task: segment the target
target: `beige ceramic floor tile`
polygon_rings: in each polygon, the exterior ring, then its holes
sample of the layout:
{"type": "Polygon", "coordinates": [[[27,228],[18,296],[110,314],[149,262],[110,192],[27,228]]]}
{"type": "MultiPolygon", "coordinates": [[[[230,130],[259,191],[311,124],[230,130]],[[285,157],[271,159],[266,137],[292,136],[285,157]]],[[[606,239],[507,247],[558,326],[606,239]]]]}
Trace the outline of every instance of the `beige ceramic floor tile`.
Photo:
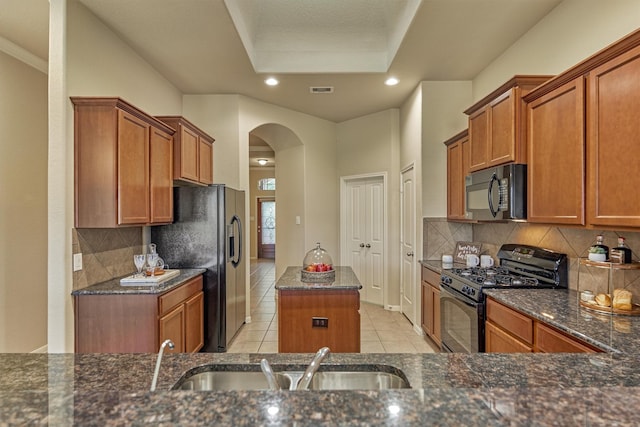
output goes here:
{"type": "Polygon", "coordinates": [[[254,353],[258,352],[259,346],[260,348],[261,342],[260,341],[234,342],[227,351],[230,353],[254,353]]]}
{"type": "Polygon", "coordinates": [[[409,341],[404,334],[397,331],[389,330],[378,330],[376,332],[379,337],[380,340],[384,342],[385,341],[402,341],[409,342],[409,341]]]}
{"type": "Polygon", "coordinates": [[[375,341],[380,342],[380,338],[376,332],[375,330],[361,330],[361,342],[368,341],[375,341]]]}
{"type": "Polygon", "coordinates": [[[266,331],[259,331],[243,330],[237,336],[234,341],[241,342],[249,342],[254,341],[261,342],[264,338],[266,331]]]}
{"type": "Polygon", "coordinates": [[[382,341],[382,344],[387,353],[417,353],[416,347],[408,341],[382,341]]]}
{"type": "Polygon", "coordinates": [[[278,337],[278,331],[276,330],[268,330],[265,335],[264,340],[265,341],[276,341],[277,343],[278,337]]]}
{"type": "Polygon", "coordinates": [[[255,321],[252,322],[244,325],[244,330],[251,331],[255,330],[264,331],[268,330],[269,327],[271,322],[269,321],[263,321],[261,322],[255,321]]]}
{"type": "Polygon", "coordinates": [[[259,313],[253,312],[252,311],[251,316],[253,322],[271,321],[275,318],[275,314],[271,313],[259,313]]]}
{"type": "Polygon", "coordinates": [[[263,341],[258,351],[260,353],[277,353],[278,351],[278,342],[276,341],[263,341]]]}
{"type": "Polygon", "coordinates": [[[386,352],[381,342],[379,341],[364,341],[366,342],[361,342],[361,353],[384,353],[386,352]]]}

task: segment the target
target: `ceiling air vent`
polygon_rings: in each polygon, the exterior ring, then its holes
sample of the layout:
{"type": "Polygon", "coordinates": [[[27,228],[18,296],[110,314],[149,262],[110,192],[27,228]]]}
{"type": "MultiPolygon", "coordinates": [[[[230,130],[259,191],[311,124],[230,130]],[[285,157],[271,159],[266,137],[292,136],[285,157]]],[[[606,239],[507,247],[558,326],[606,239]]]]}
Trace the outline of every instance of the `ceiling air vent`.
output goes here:
{"type": "Polygon", "coordinates": [[[320,94],[333,93],[334,89],[335,88],[327,86],[325,87],[310,87],[310,92],[316,94],[320,94]]]}

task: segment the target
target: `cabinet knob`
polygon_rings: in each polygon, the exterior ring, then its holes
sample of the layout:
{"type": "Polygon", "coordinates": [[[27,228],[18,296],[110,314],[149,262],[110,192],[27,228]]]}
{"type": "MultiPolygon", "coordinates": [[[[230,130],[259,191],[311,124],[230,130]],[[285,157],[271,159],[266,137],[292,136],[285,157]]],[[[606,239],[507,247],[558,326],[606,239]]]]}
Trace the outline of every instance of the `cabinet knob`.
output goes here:
{"type": "Polygon", "coordinates": [[[372,246],[370,244],[366,244],[365,246],[366,248],[370,248],[372,246]]]}
{"type": "Polygon", "coordinates": [[[360,243],[359,247],[362,248],[365,246],[364,243],[360,243]]]}

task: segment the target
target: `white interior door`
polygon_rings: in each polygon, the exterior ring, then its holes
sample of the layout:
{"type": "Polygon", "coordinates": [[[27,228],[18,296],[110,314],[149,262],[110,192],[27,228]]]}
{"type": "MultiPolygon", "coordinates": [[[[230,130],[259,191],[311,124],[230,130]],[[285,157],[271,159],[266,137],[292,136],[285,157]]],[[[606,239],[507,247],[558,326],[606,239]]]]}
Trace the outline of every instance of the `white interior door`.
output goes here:
{"type": "Polygon", "coordinates": [[[414,257],[415,247],[415,191],[414,170],[411,166],[410,168],[402,172],[401,185],[401,295],[401,312],[413,323],[415,323],[415,311],[416,289],[414,257]]]}
{"type": "Polygon", "coordinates": [[[347,180],[344,201],[343,216],[345,248],[341,252],[346,255],[346,264],[351,266],[362,284],[361,300],[375,304],[383,305],[385,279],[386,275],[385,270],[385,189],[383,177],[373,177],[347,180]]]}

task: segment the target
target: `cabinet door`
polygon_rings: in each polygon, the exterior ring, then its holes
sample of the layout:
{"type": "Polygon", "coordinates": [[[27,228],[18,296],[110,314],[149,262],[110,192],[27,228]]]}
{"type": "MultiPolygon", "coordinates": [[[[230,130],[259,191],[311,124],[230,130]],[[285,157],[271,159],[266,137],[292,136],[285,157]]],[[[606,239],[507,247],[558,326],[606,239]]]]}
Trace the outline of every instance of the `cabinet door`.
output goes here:
{"type": "Polygon", "coordinates": [[[537,351],[549,353],[595,353],[596,351],[569,337],[556,330],[538,322],[536,322],[536,343],[537,351]]]}
{"type": "Polygon", "coordinates": [[[430,286],[432,295],[433,311],[433,317],[432,338],[440,347],[441,343],[441,330],[440,307],[440,289],[434,286],[430,286]]]}
{"type": "Polygon", "coordinates": [[[584,136],[584,78],[580,77],[529,103],[527,107],[528,129],[528,222],[534,222],[583,225],[585,223],[584,196],[585,151],[584,136]]]}
{"type": "Polygon", "coordinates": [[[511,89],[499,97],[489,104],[489,119],[490,123],[489,130],[489,136],[487,149],[488,153],[488,166],[494,166],[515,161],[515,151],[516,139],[515,100],[514,93],[515,89],[511,89]]]}
{"type": "Polygon", "coordinates": [[[174,348],[172,351],[167,347],[164,351],[177,352],[185,352],[185,342],[184,338],[185,322],[185,314],[184,305],[181,304],[171,311],[159,319],[159,342],[160,344],[167,339],[171,339],[174,344],[174,348]]]}
{"type": "Polygon", "coordinates": [[[199,160],[199,182],[206,184],[213,184],[213,172],[212,168],[213,156],[212,144],[201,137],[200,136],[199,143],[199,152],[198,156],[199,160]]]}
{"type": "Polygon", "coordinates": [[[204,343],[204,314],[203,316],[204,305],[203,292],[200,292],[187,300],[184,305],[185,311],[185,352],[196,352],[202,348],[204,343]]]}
{"type": "Polygon", "coordinates": [[[150,147],[150,222],[154,224],[161,223],[171,223],[173,220],[173,178],[172,169],[173,137],[159,129],[151,128],[150,147]]]}
{"type": "Polygon", "coordinates": [[[150,126],[143,121],[121,110],[118,110],[118,143],[117,147],[118,171],[118,225],[148,223],[150,217],[149,206],[149,136],[150,126]]]}
{"type": "Polygon", "coordinates": [[[469,116],[469,131],[470,149],[469,154],[470,158],[469,171],[475,171],[480,170],[487,167],[488,161],[489,127],[489,111],[486,107],[469,116]]]}
{"type": "Polygon", "coordinates": [[[421,289],[422,293],[422,329],[428,336],[432,336],[433,324],[433,315],[432,311],[433,304],[432,299],[432,295],[430,291],[430,286],[426,281],[422,281],[421,289]]]}
{"type": "Polygon", "coordinates": [[[640,132],[640,69],[640,47],[639,46],[595,69],[589,74],[588,119],[588,223],[592,225],[609,226],[640,227],[640,175],[637,170],[640,163],[640,151],[638,147],[638,136],[640,132]]]}
{"type": "Polygon", "coordinates": [[[174,178],[182,178],[198,182],[198,160],[199,136],[193,131],[185,126],[181,126],[180,141],[179,147],[180,157],[176,165],[178,171],[174,171],[174,178]]]}
{"type": "Polygon", "coordinates": [[[485,322],[485,351],[488,353],[524,353],[533,352],[533,348],[512,336],[490,322],[485,322]]]}
{"type": "Polygon", "coordinates": [[[447,218],[452,219],[466,219],[465,202],[465,178],[468,173],[469,163],[469,140],[468,136],[464,136],[459,140],[451,143],[447,148],[447,218]]]}

